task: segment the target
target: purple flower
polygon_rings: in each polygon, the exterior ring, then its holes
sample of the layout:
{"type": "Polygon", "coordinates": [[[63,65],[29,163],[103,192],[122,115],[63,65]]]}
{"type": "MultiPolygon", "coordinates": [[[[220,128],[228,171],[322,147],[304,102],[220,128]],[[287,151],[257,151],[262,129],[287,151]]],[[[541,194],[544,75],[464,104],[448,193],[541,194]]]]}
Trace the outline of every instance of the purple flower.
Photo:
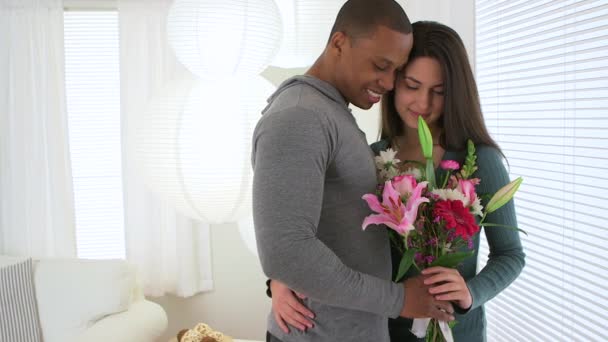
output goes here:
{"type": "Polygon", "coordinates": [[[425,259],[428,264],[431,264],[435,259],[435,257],[431,255],[430,255],[425,258],[425,259]]]}

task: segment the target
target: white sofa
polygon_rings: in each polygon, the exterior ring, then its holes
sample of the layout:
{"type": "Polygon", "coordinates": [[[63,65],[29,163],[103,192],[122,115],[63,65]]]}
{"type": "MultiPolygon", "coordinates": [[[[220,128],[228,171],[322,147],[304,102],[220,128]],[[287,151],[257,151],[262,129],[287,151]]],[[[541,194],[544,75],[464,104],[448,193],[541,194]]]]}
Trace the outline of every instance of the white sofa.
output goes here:
{"type": "MultiPolygon", "coordinates": [[[[34,260],[34,284],[40,324],[44,342],[103,342],[154,342],[165,332],[167,326],[167,315],[158,304],[146,300],[137,281],[135,269],[123,260],[48,259],[34,260]]],[[[0,256],[0,266],[10,264],[25,259],[5,256],[0,256]]]]}

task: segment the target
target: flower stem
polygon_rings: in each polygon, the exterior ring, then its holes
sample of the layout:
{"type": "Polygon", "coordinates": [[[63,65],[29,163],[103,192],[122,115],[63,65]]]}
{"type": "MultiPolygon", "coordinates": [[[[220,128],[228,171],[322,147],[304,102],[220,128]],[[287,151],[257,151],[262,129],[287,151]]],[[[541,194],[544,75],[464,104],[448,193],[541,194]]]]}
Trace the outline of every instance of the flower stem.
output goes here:
{"type": "Polygon", "coordinates": [[[442,184],[441,189],[444,189],[446,186],[451,173],[450,171],[447,171],[442,184]]]}
{"type": "Polygon", "coordinates": [[[485,219],[487,215],[487,212],[484,212],[482,217],[479,223],[479,226],[482,226],[485,219]]]}

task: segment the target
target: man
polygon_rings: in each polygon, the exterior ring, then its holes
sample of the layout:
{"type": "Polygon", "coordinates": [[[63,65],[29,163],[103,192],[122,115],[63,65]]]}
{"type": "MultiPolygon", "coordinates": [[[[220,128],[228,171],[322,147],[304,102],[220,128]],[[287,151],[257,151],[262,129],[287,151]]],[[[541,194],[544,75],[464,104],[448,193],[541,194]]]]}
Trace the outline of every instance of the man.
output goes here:
{"type": "Polygon", "coordinates": [[[361,231],[363,218],[370,213],[361,195],[375,191],[376,177],[372,152],[348,107],[349,103],[367,110],[393,87],[395,72],[405,64],[412,45],[411,25],[402,8],[392,0],[349,0],[341,8],[324,51],[307,73],[285,81],[272,96],[254,133],[252,159],[254,170],[254,218],[259,254],[263,269],[268,277],[285,283],[291,288],[307,296],[306,304],[316,315],[314,327],[304,332],[293,330],[288,335],[280,329],[271,314],[269,318],[269,338],[273,341],[388,341],[387,317],[432,317],[450,321],[453,310],[449,303],[436,301],[429,295],[420,278],[411,278],[401,285],[391,282],[391,265],[389,243],[386,231],[380,229],[361,231]]]}

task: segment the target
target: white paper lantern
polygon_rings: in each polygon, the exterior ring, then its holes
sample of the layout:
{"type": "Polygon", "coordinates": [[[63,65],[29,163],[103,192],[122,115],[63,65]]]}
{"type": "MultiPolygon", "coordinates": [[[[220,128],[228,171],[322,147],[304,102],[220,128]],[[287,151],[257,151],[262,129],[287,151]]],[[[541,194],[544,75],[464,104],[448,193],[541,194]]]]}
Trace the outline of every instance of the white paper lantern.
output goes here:
{"type": "Polygon", "coordinates": [[[137,130],[137,154],[142,173],[151,187],[169,198],[182,213],[209,223],[235,222],[245,214],[251,212],[251,188],[252,174],[250,156],[252,132],[266,104],[266,100],[276,88],[260,76],[249,79],[226,79],[212,83],[191,79],[184,79],[168,84],[151,102],[137,130]]]}
{"type": "Polygon", "coordinates": [[[169,41],[179,61],[194,74],[202,78],[215,80],[226,77],[249,76],[257,75],[267,67],[277,52],[280,45],[282,30],[281,18],[274,0],[175,0],[169,12],[167,27],[169,41]]]}
{"type": "Polygon", "coordinates": [[[314,63],[326,46],[333,25],[340,8],[344,4],[345,0],[276,0],[278,6],[280,11],[283,24],[283,37],[280,49],[273,61],[270,64],[277,67],[288,68],[307,67],[314,63]]]}

